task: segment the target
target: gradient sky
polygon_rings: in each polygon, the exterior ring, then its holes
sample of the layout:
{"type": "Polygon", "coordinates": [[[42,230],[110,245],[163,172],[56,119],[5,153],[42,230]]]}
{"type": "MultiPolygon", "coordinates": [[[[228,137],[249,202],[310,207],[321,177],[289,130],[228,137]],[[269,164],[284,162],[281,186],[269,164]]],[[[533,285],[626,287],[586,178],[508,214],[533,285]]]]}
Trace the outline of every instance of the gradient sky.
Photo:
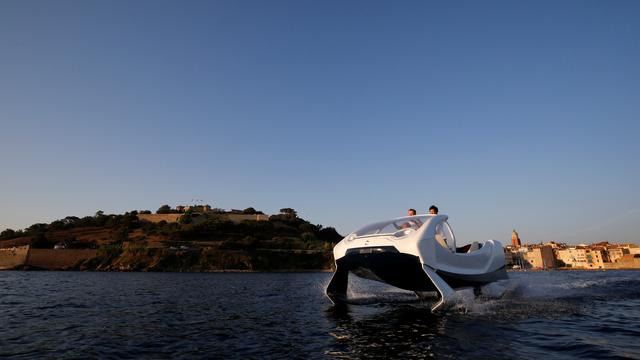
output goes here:
{"type": "Polygon", "coordinates": [[[311,222],[336,227],[343,235],[370,222],[403,215],[410,206],[423,212],[434,203],[448,216],[460,244],[492,238],[508,243],[514,227],[524,242],[640,242],[640,1],[383,1],[144,1],[61,1],[2,0],[0,6],[0,229],[17,229],[71,215],[86,216],[102,210],[109,214],[198,201],[226,209],[252,207],[271,213],[290,206],[311,222]]]}

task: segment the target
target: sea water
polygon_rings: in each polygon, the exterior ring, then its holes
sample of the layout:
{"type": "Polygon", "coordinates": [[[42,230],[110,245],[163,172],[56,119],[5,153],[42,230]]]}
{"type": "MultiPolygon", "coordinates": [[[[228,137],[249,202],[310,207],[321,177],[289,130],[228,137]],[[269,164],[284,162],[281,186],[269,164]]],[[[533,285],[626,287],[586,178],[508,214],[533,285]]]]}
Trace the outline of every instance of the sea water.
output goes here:
{"type": "Polygon", "coordinates": [[[443,312],[431,314],[429,301],[419,300],[411,293],[366,280],[350,279],[350,306],[336,310],[322,293],[331,273],[113,273],[91,272],[24,272],[0,271],[0,358],[17,359],[47,358],[66,359],[109,358],[189,359],[198,358],[270,359],[293,358],[307,359],[414,358],[479,359],[529,359],[541,356],[557,359],[614,358],[640,358],[640,271],[562,271],[509,273],[510,279],[486,286],[477,298],[470,289],[459,291],[455,303],[443,312]]]}

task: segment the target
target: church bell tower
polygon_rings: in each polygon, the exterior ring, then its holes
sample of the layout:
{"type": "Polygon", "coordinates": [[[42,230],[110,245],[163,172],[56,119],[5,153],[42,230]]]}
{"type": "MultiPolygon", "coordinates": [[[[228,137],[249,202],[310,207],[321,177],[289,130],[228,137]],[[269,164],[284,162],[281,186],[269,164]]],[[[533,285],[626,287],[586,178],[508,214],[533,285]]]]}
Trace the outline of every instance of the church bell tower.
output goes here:
{"type": "Polygon", "coordinates": [[[512,246],[517,247],[521,246],[521,242],[517,232],[514,228],[511,238],[512,242],[512,246]]]}

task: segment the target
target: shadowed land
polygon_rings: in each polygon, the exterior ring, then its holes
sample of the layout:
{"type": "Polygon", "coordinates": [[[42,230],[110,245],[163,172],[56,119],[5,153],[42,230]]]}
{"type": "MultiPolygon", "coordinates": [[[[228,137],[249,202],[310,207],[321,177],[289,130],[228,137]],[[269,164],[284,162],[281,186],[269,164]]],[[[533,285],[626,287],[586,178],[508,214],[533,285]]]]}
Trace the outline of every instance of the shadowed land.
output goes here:
{"type": "Polygon", "coordinates": [[[105,271],[276,271],[331,270],[333,266],[332,247],[343,237],[332,228],[314,224],[297,216],[295,210],[288,208],[282,209],[280,214],[268,216],[251,208],[246,209],[241,213],[214,211],[207,209],[179,212],[161,206],[158,217],[167,217],[170,221],[162,220],[154,221],[154,215],[147,211],[144,215],[134,211],[119,215],[106,215],[99,211],[96,215],[80,218],[71,216],[46,224],[35,224],[22,231],[4,230],[0,236],[0,269],[98,270],[105,271]]]}

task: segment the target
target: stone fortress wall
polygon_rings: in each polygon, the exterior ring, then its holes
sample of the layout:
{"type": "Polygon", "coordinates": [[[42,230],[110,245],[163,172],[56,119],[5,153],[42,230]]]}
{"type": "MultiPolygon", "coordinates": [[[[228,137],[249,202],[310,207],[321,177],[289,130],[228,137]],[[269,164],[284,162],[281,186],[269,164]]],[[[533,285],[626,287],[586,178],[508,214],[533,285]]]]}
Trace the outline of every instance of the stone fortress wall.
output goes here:
{"type": "Polygon", "coordinates": [[[0,248],[0,270],[14,269],[15,268],[24,265],[28,256],[29,246],[20,246],[16,247],[0,248]]]}
{"type": "Polygon", "coordinates": [[[611,263],[604,263],[604,269],[640,269],[640,255],[636,254],[626,254],[628,255],[623,255],[623,257],[611,263]]]}
{"type": "Polygon", "coordinates": [[[97,249],[29,249],[25,265],[37,268],[51,270],[57,270],[71,268],[80,261],[90,259],[96,257],[97,253],[97,249]]]}
{"type": "MultiPolygon", "coordinates": [[[[180,213],[178,214],[138,214],[138,219],[142,221],[146,221],[154,223],[157,223],[161,221],[165,221],[168,223],[177,222],[181,215],[185,215],[180,213]]],[[[268,221],[270,216],[263,214],[220,214],[219,216],[227,219],[235,223],[239,223],[246,220],[255,221],[268,221]]]]}
{"type": "Polygon", "coordinates": [[[6,270],[27,267],[50,270],[59,270],[73,267],[78,261],[90,259],[97,255],[97,250],[93,249],[31,249],[29,245],[25,246],[6,248],[0,248],[0,270],[6,270]]]}
{"type": "Polygon", "coordinates": [[[137,216],[139,220],[144,221],[152,222],[153,223],[157,223],[161,221],[164,221],[168,223],[177,222],[178,218],[184,214],[138,214],[137,216]]]}

